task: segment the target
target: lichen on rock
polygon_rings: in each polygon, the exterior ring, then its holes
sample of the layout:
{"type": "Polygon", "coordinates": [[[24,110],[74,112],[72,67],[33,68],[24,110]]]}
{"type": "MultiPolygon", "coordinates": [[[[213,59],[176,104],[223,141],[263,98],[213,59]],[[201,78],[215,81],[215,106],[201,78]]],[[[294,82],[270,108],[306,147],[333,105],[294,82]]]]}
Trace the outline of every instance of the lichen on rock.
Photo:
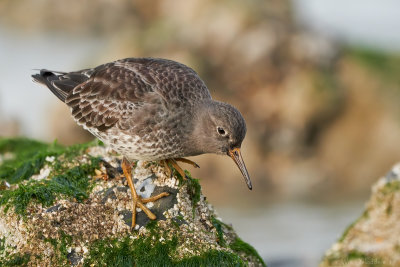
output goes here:
{"type": "Polygon", "coordinates": [[[137,209],[137,223],[134,230],[130,230],[131,218],[131,194],[121,170],[121,156],[115,154],[95,142],[71,148],[65,148],[56,144],[48,145],[32,141],[33,150],[14,149],[20,147],[18,140],[30,145],[30,140],[22,139],[0,140],[0,153],[2,161],[0,168],[0,177],[6,185],[0,192],[0,266],[22,265],[37,266],[194,266],[202,265],[207,266],[266,266],[253,247],[240,239],[231,227],[220,220],[213,208],[201,193],[201,188],[197,180],[192,178],[185,180],[174,171],[172,177],[168,177],[165,168],[156,162],[147,162],[139,161],[134,163],[133,178],[138,194],[147,197],[167,191],[170,195],[155,202],[145,204],[157,215],[157,220],[151,222],[142,210],[137,209]],[[14,145],[6,145],[8,140],[14,145]]]}
{"type": "Polygon", "coordinates": [[[327,252],[320,266],[400,266],[400,168],[400,164],[396,164],[392,169],[385,177],[380,178],[376,184],[372,187],[372,195],[366,206],[366,208],[362,215],[352,224],[347,228],[340,239],[327,252]]]}

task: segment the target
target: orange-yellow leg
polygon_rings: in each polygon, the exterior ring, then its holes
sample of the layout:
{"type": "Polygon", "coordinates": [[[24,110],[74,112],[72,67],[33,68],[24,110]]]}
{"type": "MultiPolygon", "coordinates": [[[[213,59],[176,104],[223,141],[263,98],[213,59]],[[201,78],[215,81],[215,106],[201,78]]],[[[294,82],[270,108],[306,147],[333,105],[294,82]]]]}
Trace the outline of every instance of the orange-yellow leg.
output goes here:
{"type": "Polygon", "coordinates": [[[184,158],[176,158],[173,160],[182,162],[188,164],[189,164],[196,168],[200,168],[200,166],[196,163],[188,159],[184,158]]]}
{"type": "Polygon", "coordinates": [[[144,204],[149,202],[153,202],[163,197],[169,196],[169,192],[164,192],[158,195],[148,198],[141,198],[137,193],[134,186],[132,179],[132,167],[128,160],[125,158],[123,158],[122,165],[122,169],[132,193],[133,204],[132,209],[132,223],[131,227],[134,228],[136,224],[136,207],[138,207],[142,209],[149,218],[150,219],[155,221],[156,217],[144,204]]]}
{"type": "Polygon", "coordinates": [[[166,173],[168,177],[171,177],[172,173],[172,171],[168,164],[168,162],[167,162],[168,160],[161,160],[160,163],[163,164],[164,167],[167,173],[166,173]]]}
{"type": "Polygon", "coordinates": [[[199,168],[199,165],[192,161],[184,158],[176,158],[174,159],[169,159],[163,160],[161,161],[164,166],[167,170],[168,177],[169,176],[171,176],[172,172],[168,164],[171,164],[181,176],[184,179],[186,179],[186,175],[183,169],[178,165],[177,161],[183,162],[191,165],[195,167],[195,168],[199,168]]]}

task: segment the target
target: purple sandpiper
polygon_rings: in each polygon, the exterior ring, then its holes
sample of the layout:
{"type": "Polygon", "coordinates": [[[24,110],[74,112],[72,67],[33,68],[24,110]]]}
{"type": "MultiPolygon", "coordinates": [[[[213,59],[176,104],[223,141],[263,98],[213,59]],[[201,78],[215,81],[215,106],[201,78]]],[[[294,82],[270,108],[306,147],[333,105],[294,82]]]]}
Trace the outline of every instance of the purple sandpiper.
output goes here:
{"type": "Polygon", "coordinates": [[[39,74],[31,75],[35,81],[46,86],[62,101],[70,107],[74,120],[117,152],[124,156],[122,168],[132,193],[133,202],[132,219],[132,227],[135,227],[136,207],[141,208],[151,220],[157,217],[143,204],[168,195],[166,192],[148,199],[144,199],[137,195],[132,180],[130,160],[162,161],[167,167],[170,163],[185,178],[185,173],[178,165],[177,160],[197,166],[193,161],[182,158],[207,153],[212,153],[229,155],[236,163],[246,181],[248,188],[252,189],[251,181],[240,152],[241,145],[246,133],[246,124],[240,112],[231,105],[213,100],[207,87],[194,70],[180,63],[171,60],[151,58],[127,58],[98,66],[94,68],[71,72],[59,72],[42,69],[39,74]]]}

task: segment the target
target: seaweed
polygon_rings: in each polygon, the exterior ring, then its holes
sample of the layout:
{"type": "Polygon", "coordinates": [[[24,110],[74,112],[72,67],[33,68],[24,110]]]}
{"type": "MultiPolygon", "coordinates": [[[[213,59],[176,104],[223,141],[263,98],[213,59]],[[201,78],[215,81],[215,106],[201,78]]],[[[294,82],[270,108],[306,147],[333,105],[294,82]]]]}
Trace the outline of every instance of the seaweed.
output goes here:
{"type": "Polygon", "coordinates": [[[100,159],[96,158],[91,158],[90,164],[85,164],[74,167],[64,173],[53,177],[49,180],[38,181],[34,180],[27,181],[27,184],[19,184],[18,188],[0,191],[0,206],[5,206],[4,212],[7,212],[10,207],[14,207],[15,212],[20,215],[26,215],[27,208],[28,204],[32,201],[39,203],[46,207],[51,206],[55,201],[57,197],[61,195],[72,198],[79,202],[80,202],[87,198],[89,193],[92,188],[91,178],[89,177],[100,164],[100,159]]]}
{"type": "Polygon", "coordinates": [[[54,251],[58,251],[60,253],[55,253],[55,256],[58,263],[58,265],[68,265],[68,254],[67,247],[71,245],[73,237],[66,234],[62,231],[60,229],[59,233],[60,237],[59,239],[49,238],[44,241],[49,243],[53,246],[54,250],[54,251]]]}
{"type": "Polygon", "coordinates": [[[104,239],[94,242],[89,249],[89,257],[85,258],[84,266],[92,266],[92,264],[103,266],[110,266],[114,267],[131,266],[246,266],[245,262],[237,255],[226,251],[210,250],[204,253],[199,256],[195,256],[184,258],[178,260],[171,257],[178,247],[178,241],[177,237],[173,237],[160,242],[160,235],[154,228],[149,236],[142,236],[136,239],[132,239],[128,236],[121,239],[104,239]]]}
{"type": "Polygon", "coordinates": [[[190,173],[186,170],[185,169],[185,173],[187,177],[186,181],[187,187],[187,191],[190,197],[192,206],[193,218],[195,215],[195,210],[200,200],[201,194],[201,186],[198,179],[192,178],[190,173]]]}
{"type": "MultiPolygon", "coordinates": [[[[47,157],[63,155],[66,161],[74,158],[85,150],[91,146],[97,145],[99,141],[95,141],[83,144],[79,144],[67,147],[62,146],[55,141],[51,144],[47,144],[37,141],[24,138],[0,138],[0,154],[10,153],[12,157],[4,160],[2,164],[0,164],[0,180],[5,180],[11,184],[15,184],[21,181],[29,179],[32,175],[37,174],[44,165],[47,157]]],[[[62,166],[59,164],[53,169],[57,170],[62,166]]]]}
{"type": "Polygon", "coordinates": [[[27,266],[30,260],[31,255],[27,253],[28,254],[22,254],[16,253],[18,254],[14,254],[8,259],[0,260],[0,266],[8,267],[15,266],[27,266]]]}
{"type": "Polygon", "coordinates": [[[223,227],[223,223],[217,219],[213,216],[211,217],[211,221],[213,225],[216,229],[217,233],[217,243],[221,246],[225,247],[226,245],[226,243],[224,239],[222,225],[223,227]]]}
{"type": "Polygon", "coordinates": [[[249,244],[245,242],[241,239],[238,236],[233,242],[229,244],[229,247],[234,251],[238,253],[244,253],[247,255],[253,256],[254,257],[258,259],[258,261],[263,265],[261,266],[266,266],[265,262],[263,260],[254,247],[253,247],[249,244]]]}

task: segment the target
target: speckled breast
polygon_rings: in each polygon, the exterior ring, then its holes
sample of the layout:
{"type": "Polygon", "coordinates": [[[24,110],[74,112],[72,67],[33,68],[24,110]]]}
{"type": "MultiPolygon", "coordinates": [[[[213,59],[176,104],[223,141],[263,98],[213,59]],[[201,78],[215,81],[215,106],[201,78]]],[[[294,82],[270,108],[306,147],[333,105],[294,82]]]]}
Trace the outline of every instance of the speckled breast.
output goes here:
{"type": "Polygon", "coordinates": [[[90,128],[84,127],[94,135],[115,151],[125,156],[130,160],[159,160],[171,158],[183,157],[183,151],[180,144],[181,138],[176,134],[171,134],[171,132],[166,130],[160,129],[154,132],[141,136],[126,133],[125,131],[122,131],[116,127],[113,127],[105,131],[100,131],[95,128],[90,128]]]}

